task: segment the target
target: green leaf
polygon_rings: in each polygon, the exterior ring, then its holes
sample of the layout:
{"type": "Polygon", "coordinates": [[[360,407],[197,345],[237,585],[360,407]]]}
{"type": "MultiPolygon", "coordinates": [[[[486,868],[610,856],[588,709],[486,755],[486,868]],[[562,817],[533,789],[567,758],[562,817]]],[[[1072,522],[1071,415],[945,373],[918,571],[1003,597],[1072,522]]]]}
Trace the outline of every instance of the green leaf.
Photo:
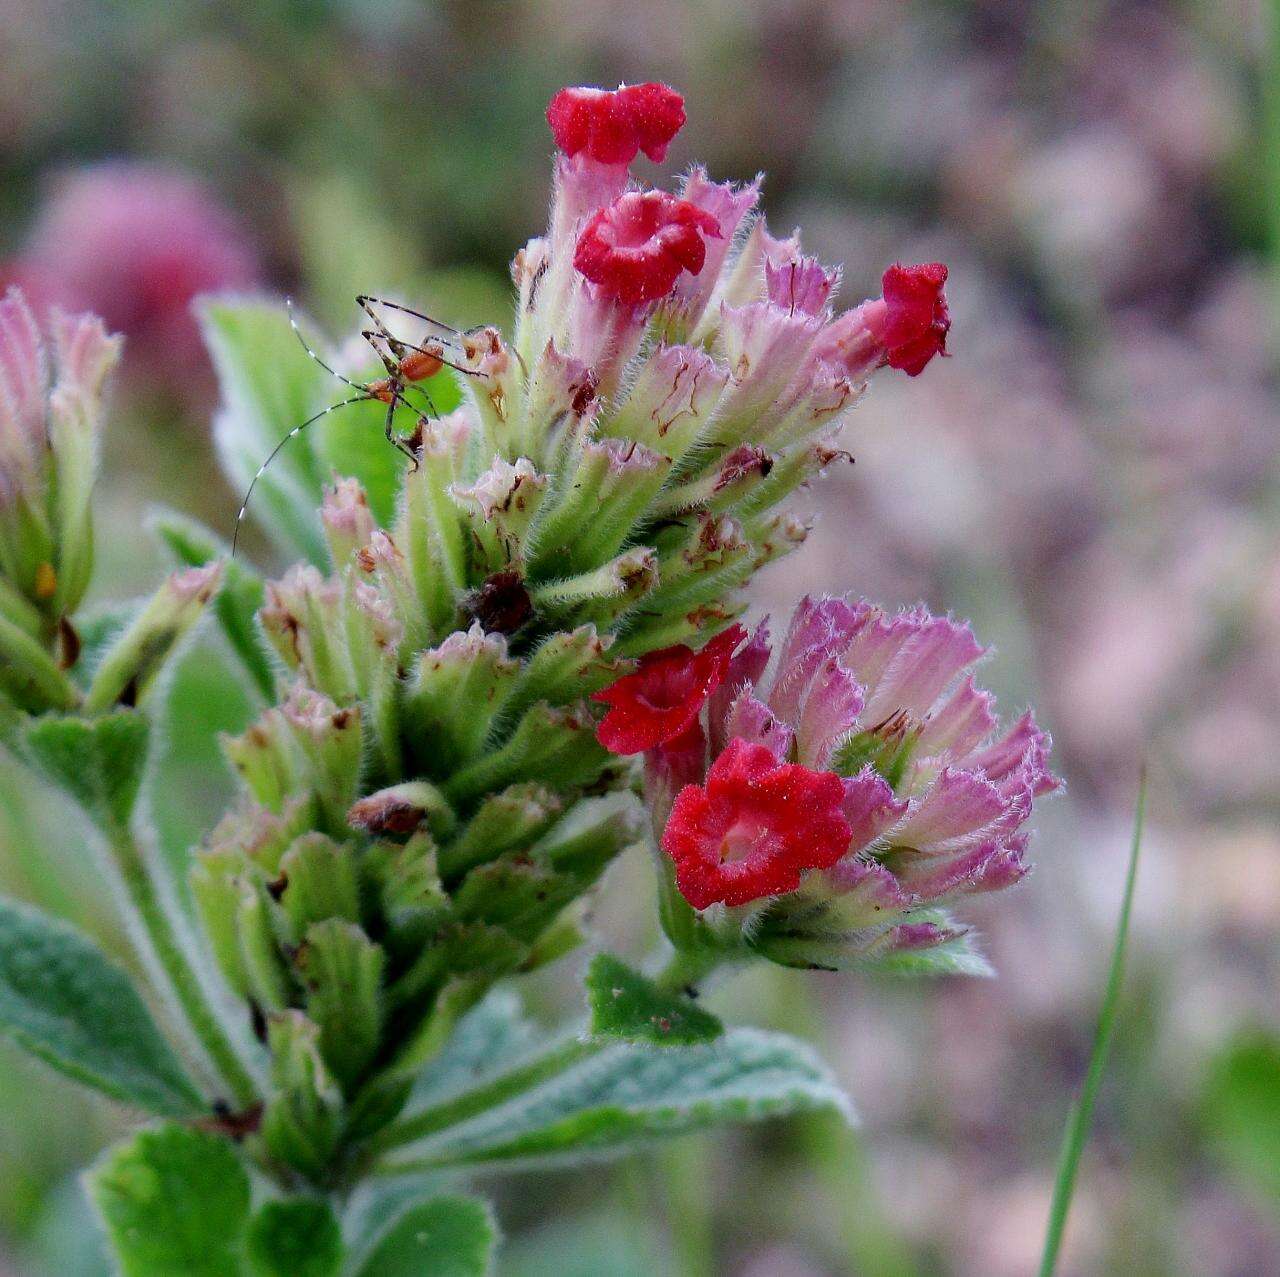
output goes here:
{"type": "Polygon", "coordinates": [[[146,719],[133,710],[124,710],[92,719],[45,717],[31,721],[25,733],[26,751],[43,773],[70,793],[101,824],[123,827],[127,825],[140,788],[147,754],[148,726],[146,719]]]}
{"type": "MultiPolygon", "coordinates": [[[[292,330],[284,305],[259,298],[205,298],[198,309],[202,328],[218,377],[223,402],[214,424],[215,442],[223,467],[234,488],[243,493],[277,444],[322,406],[330,378],[304,351],[292,330]]],[[[316,514],[325,473],[305,439],[296,439],[284,447],[256,485],[250,514],[260,520],[283,551],[324,567],[327,555],[316,514]]]]}
{"type": "Polygon", "coordinates": [[[368,1259],[358,1271],[358,1277],[483,1277],[489,1270],[497,1233],[489,1208],[479,1199],[457,1196],[440,1196],[406,1210],[379,1240],[368,1259]]]}
{"type": "Polygon", "coordinates": [[[145,776],[146,808],[166,862],[176,896],[189,914],[192,905],[188,880],[192,851],[231,805],[238,786],[219,741],[222,734],[233,735],[244,730],[254,715],[254,699],[224,646],[211,635],[184,651],[167,676],[159,700],[151,704],[150,712],[157,726],[154,765],[145,776]]]}
{"type": "MultiPolygon", "coordinates": [[[[942,909],[916,909],[907,916],[910,922],[935,924],[943,930],[958,933],[942,943],[915,950],[897,950],[868,941],[865,919],[859,915],[851,919],[842,916],[840,896],[813,908],[802,910],[798,921],[792,921],[786,913],[768,914],[750,938],[750,944],[772,962],[800,969],[851,970],[897,977],[958,975],[988,977],[995,973],[979,949],[975,932],[958,927],[949,913],[942,909]]],[[[892,940],[892,931],[883,928],[878,939],[882,945],[892,940]]]]}
{"type": "Polygon", "coordinates": [[[203,1107],[200,1096],[167,1045],[127,975],[80,932],[27,906],[0,899],[0,1031],[59,1071],[120,1100],[154,1113],[177,1116],[198,1112],[203,1107]]]}
{"type": "Polygon", "coordinates": [[[681,1046],[712,1041],[725,1031],[721,1021],[688,998],[662,990],[652,981],[633,970],[610,954],[600,953],[593,959],[587,972],[586,985],[591,1016],[590,1030],[593,1035],[661,1046],[681,1046]]]}
{"type": "Polygon", "coordinates": [[[358,1183],[346,1200],[341,1218],[342,1233],[346,1252],[344,1274],[358,1274],[375,1247],[406,1211],[450,1189],[452,1176],[437,1172],[391,1178],[368,1176],[358,1183]]]}
{"type": "Polygon", "coordinates": [[[1053,1277],[1075,1186],[1080,1159],[1087,1141],[1094,1108],[1116,1024],[1145,813],[1146,781],[1145,771],[1139,784],[1126,879],[1099,1018],[1088,1068],[1079,1098],[1069,1114],[1059,1159],[1045,1243],[1039,1273],[1041,1277],[1053,1277]]]}
{"type": "Polygon", "coordinates": [[[247,1239],[247,1255],[253,1277],[333,1277],[341,1265],[343,1250],[340,1228],[329,1206],[319,1199],[299,1198],[266,1202],[250,1222],[247,1239]]]}
{"type": "Polygon", "coordinates": [[[321,1175],[331,1160],[343,1130],[343,1103],[341,1094],[320,1055],[318,1027],[298,1011],[292,1009],[271,1017],[268,1022],[268,1045],[271,1058],[271,1092],[262,1119],[261,1134],[269,1155],[314,1179],[321,1175]]]}
{"type": "Polygon", "coordinates": [[[112,1242],[123,1277],[241,1277],[244,1232],[250,1205],[249,1177],[232,1145],[223,1138],[188,1128],[171,1125],[141,1132],[133,1140],[115,1147],[90,1175],[90,1191],[112,1242]]]}
{"type": "MultiPolygon", "coordinates": [[[[711,1044],[656,1050],[648,1046],[620,1045],[599,1049],[584,1044],[574,1062],[507,1101],[447,1127],[410,1146],[403,1162],[388,1161],[388,1169],[420,1169],[435,1166],[521,1163],[544,1160],[570,1162],[622,1153],[640,1142],[732,1122],[750,1121],[823,1108],[849,1113],[849,1102],[831,1075],[804,1044],[785,1036],[748,1029],[733,1029],[711,1044]]],[[[464,1096],[454,1106],[465,1110],[464,1096]]]]}
{"type": "Polygon", "coordinates": [[[1211,1063],[1204,1096],[1204,1118],[1208,1140],[1234,1174],[1280,1219],[1280,1038],[1257,1030],[1240,1034],[1227,1043],[1211,1063]]]}
{"type": "Polygon", "coordinates": [[[438,1104],[478,1085],[514,1062],[530,1050],[537,1038],[537,1028],[522,1016],[519,998],[510,989],[498,988],[462,1019],[444,1047],[422,1074],[414,1089],[414,1105],[438,1104]]]}

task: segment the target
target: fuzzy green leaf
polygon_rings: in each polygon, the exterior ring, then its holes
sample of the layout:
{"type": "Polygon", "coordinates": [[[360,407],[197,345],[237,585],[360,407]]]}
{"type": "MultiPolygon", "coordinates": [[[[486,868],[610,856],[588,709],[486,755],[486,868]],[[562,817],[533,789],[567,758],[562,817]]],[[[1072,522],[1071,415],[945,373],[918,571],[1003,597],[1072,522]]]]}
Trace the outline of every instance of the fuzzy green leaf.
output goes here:
{"type": "Polygon", "coordinates": [[[497,1233],[488,1207],[478,1199],[451,1195],[433,1198],[404,1212],[383,1236],[359,1271],[359,1277],[483,1277],[489,1270],[497,1233]]]}
{"type": "Polygon", "coordinates": [[[250,1202],[250,1178],[231,1144],[223,1138],[184,1127],[171,1125],[141,1132],[134,1139],[113,1149],[90,1176],[90,1192],[105,1224],[123,1277],[242,1277],[241,1255],[250,1202]]]}
{"type": "Polygon", "coordinates": [[[414,1104],[438,1104],[480,1084],[528,1051],[537,1039],[537,1029],[522,1016],[519,998],[510,989],[500,988],[490,993],[478,1006],[463,1018],[440,1053],[423,1072],[414,1089],[414,1104]]]}
{"type": "Polygon", "coordinates": [[[266,1202],[249,1223],[247,1242],[248,1265],[253,1277],[333,1277],[341,1265],[343,1254],[341,1231],[332,1211],[326,1203],[318,1199],[299,1198],[266,1202]]]}
{"type": "Polygon", "coordinates": [[[176,1116],[200,1111],[201,1099],[154,1023],[128,976],[80,932],[27,906],[0,899],[0,1031],[56,1069],[119,1100],[154,1113],[176,1116]]]}
{"type": "Polygon", "coordinates": [[[994,971],[979,949],[975,933],[957,928],[949,912],[941,909],[919,909],[912,912],[910,921],[933,923],[943,929],[958,932],[951,938],[927,948],[899,950],[869,944],[863,927],[841,920],[838,897],[827,912],[807,917],[802,927],[776,929],[768,919],[752,938],[752,944],[771,961],[800,969],[853,970],[882,975],[909,977],[956,975],[990,977],[994,971]]]}
{"type": "Polygon", "coordinates": [[[46,775],[69,792],[101,824],[121,827],[127,824],[140,788],[147,754],[148,722],[135,711],[124,710],[92,719],[44,717],[30,722],[25,733],[26,752],[46,775]]]}
{"type": "Polygon", "coordinates": [[[992,977],[995,973],[988,960],[977,947],[976,940],[969,934],[965,934],[926,949],[893,952],[866,962],[860,968],[874,973],[898,976],[929,976],[952,975],[992,977]]]}
{"type": "Polygon", "coordinates": [[[622,1044],[597,1051],[585,1046],[581,1058],[507,1101],[440,1130],[407,1148],[403,1160],[393,1159],[388,1166],[399,1169],[553,1161],[569,1163],[619,1154],[642,1142],[718,1125],[822,1109],[849,1113],[849,1102],[831,1075],[805,1045],[785,1036],[748,1029],[733,1029],[711,1044],[655,1050],[649,1046],[622,1044]]]}
{"type": "MultiPolygon", "coordinates": [[[[199,309],[202,330],[218,376],[223,404],[214,422],[215,443],[224,469],[236,491],[243,493],[274,447],[322,406],[330,378],[300,347],[281,303],[261,299],[220,297],[204,299],[199,309]]],[[[251,510],[283,550],[323,566],[328,559],[315,512],[326,473],[305,439],[287,444],[256,485],[251,510]]]]}
{"type": "Polygon", "coordinates": [[[594,958],[588,970],[586,984],[591,1015],[590,1030],[592,1035],[660,1046],[682,1046],[712,1041],[725,1031],[721,1021],[685,996],[669,993],[610,954],[602,953],[594,958]]]}
{"type": "Polygon", "coordinates": [[[470,871],[454,898],[458,916],[465,923],[479,922],[502,928],[522,943],[531,944],[562,909],[581,893],[586,885],[573,875],[559,874],[546,867],[512,857],[505,857],[470,871]]]}
{"type": "Polygon", "coordinates": [[[273,1016],[268,1020],[268,1044],[271,1057],[272,1092],[262,1118],[262,1138],[271,1156],[313,1178],[322,1173],[333,1154],[342,1131],[343,1099],[320,1054],[318,1027],[297,1010],[289,1010],[273,1016]]]}

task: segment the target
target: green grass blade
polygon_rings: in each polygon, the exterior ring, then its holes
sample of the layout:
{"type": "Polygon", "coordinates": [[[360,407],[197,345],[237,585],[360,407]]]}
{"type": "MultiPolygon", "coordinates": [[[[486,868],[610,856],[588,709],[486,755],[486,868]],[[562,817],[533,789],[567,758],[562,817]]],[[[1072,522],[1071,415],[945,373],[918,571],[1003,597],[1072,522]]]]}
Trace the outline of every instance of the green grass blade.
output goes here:
{"type": "Polygon", "coordinates": [[[1139,785],[1126,881],[1106,986],[1088,1069],[1080,1096],[1069,1117],[1059,1161],[1044,1250],[1039,1271],[1041,1277],[1052,1277],[1056,1264],[1075,1186],[1080,1158],[1088,1137],[1094,1107],[1114,1031],[1123,972],[1145,811],[1146,779],[1145,770],[1139,785]]]}

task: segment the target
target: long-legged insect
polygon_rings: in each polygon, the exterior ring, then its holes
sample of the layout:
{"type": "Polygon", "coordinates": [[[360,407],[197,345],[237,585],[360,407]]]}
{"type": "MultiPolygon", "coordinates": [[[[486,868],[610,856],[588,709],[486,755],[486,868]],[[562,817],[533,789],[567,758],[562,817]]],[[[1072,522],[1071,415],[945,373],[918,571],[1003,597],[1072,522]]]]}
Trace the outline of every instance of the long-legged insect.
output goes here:
{"type": "Polygon", "coordinates": [[[361,334],[377,354],[387,372],[386,377],[367,383],[356,382],[335,370],[314,351],[300,331],[290,298],[285,301],[291,326],[306,354],[334,377],[358,393],[322,410],[295,427],[279,441],[252,477],[237,514],[232,543],[232,558],[236,552],[240,531],[254,490],[259,480],[287,443],[317,421],[340,408],[361,402],[381,402],[388,406],[383,429],[387,441],[407,456],[416,470],[418,459],[409,441],[394,434],[395,409],[402,405],[418,413],[418,407],[407,397],[411,391],[420,394],[425,398],[427,415],[439,415],[430,396],[420,383],[433,376],[446,366],[466,375],[479,375],[477,371],[446,358],[445,338],[433,338],[420,345],[400,339],[390,332],[369,303],[383,305],[420,318],[455,338],[466,335],[440,321],[404,306],[360,294],[356,302],[373,322],[375,328],[364,330],[361,334]]]}

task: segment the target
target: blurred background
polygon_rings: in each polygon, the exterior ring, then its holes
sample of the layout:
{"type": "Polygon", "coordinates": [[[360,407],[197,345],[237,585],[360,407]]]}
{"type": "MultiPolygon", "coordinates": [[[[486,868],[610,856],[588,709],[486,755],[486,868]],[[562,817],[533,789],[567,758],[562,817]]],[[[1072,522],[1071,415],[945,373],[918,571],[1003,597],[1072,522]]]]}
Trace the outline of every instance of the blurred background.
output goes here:
{"type": "MultiPolygon", "coordinates": [[[[1061,1130],[1087,1061],[1120,894],[1140,762],[1150,764],[1150,816],[1120,1030],[1066,1239],[1064,1273],[1280,1274],[1280,343],[1280,73],[1264,0],[917,0],[537,0],[433,4],[425,0],[0,0],[0,282],[20,282],[38,299],[96,309],[129,339],[99,494],[103,601],[144,589],[162,563],[139,527],[152,501],[191,511],[228,536],[237,501],[214,467],[208,427],[216,396],[187,303],[206,288],[292,292],[334,339],[354,331],[353,293],[394,289],[461,325],[508,316],[507,259],[545,221],[551,144],[541,111],[561,84],[663,78],[685,92],[690,119],[665,168],[703,159],[718,178],[767,174],[763,204],[776,232],[802,225],[808,249],[845,265],[843,302],[874,294],[891,259],[949,262],[953,354],[916,380],[880,378],[844,436],[857,464],[837,468],[811,496],[822,517],[805,548],[759,581],[763,603],[784,611],[804,587],[953,610],[998,650],[983,672],[1009,714],[1032,702],[1052,732],[1069,793],[1044,805],[1029,881],[969,909],[1000,972],[997,980],[891,984],[837,976],[753,975],[718,995],[728,1015],[816,1035],[863,1115],[856,1137],[818,1119],[685,1142],[598,1172],[494,1183],[509,1241],[499,1274],[731,1274],[744,1276],[1031,1273],[1041,1247],[1061,1130]]],[[[6,1050],[0,1051],[0,1273],[48,1277],[105,1272],[74,1178],[122,1119],[6,1050]]],[[[78,831],[21,779],[0,770],[0,888],[68,914],[116,946],[121,941],[78,831]]],[[[176,861],[226,801],[210,723],[199,698],[202,654],[169,728],[205,742],[163,761],[172,782],[152,803],[176,861]]],[[[653,942],[613,881],[599,925],[638,951],[653,942]]],[[[546,1012],[576,997],[564,969],[531,992],[546,1012]]],[[[646,864],[618,868],[647,891],[646,864]]]]}

